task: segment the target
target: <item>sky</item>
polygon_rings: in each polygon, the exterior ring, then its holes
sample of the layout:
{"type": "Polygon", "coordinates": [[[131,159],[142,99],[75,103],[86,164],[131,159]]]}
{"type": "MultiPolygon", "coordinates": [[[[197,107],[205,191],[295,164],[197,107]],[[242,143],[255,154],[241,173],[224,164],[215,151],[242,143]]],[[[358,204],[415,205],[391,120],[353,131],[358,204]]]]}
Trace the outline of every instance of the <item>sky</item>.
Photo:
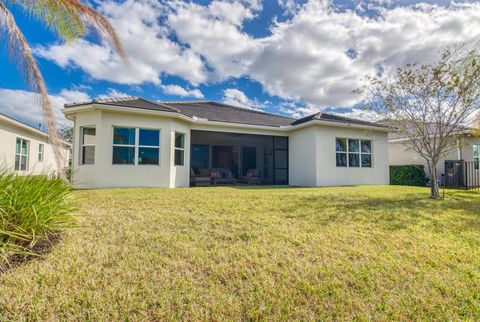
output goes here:
{"type": "MultiPolygon", "coordinates": [[[[355,1],[342,0],[332,1],[317,0],[169,1],[144,0],[108,1],[99,0],[91,4],[108,18],[118,34],[129,59],[129,64],[124,64],[109,44],[92,30],[85,37],[66,43],[40,23],[24,15],[18,8],[10,7],[18,24],[31,45],[48,87],[55,112],[61,124],[66,122],[60,110],[65,103],[80,102],[102,97],[139,96],[153,100],[172,101],[209,100],[285,115],[297,118],[320,111],[367,119],[372,116],[361,109],[362,97],[352,92],[363,84],[365,77],[383,70],[401,67],[408,63],[434,61],[445,46],[459,45],[476,46],[480,41],[480,1],[397,1],[393,0],[355,1]]],[[[8,60],[4,47],[0,45],[0,112],[35,126],[42,122],[41,111],[37,96],[28,90],[22,77],[14,64],[8,60]]]]}

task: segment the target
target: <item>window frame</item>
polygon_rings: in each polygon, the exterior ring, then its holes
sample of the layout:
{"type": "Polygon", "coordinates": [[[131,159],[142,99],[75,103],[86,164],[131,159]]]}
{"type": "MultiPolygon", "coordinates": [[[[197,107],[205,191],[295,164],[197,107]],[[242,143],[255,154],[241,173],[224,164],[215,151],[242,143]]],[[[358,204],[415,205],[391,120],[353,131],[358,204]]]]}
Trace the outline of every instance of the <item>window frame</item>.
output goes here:
{"type": "Polygon", "coordinates": [[[29,159],[30,145],[30,141],[25,139],[21,137],[16,137],[15,154],[14,167],[15,171],[24,172],[29,170],[29,159]],[[22,157],[25,157],[25,168],[23,171],[22,166],[22,157]],[[26,153],[22,155],[22,147],[24,143],[26,147],[26,153]],[[17,152],[17,143],[19,139],[20,141],[20,145],[19,152],[17,152]],[[17,164],[16,160],[17,156],[19,157],[18,170],[17,168],[17,164]]]}
{"type": "Polygon", "coordinates": [[[173,162],[174,166],[185,166],[185,161],[186,157],[185,153],[186,139],[186,133],[180,132],[178,131],[174,131],[174,149],[173,158],[174,158],[173,162]],[[179,134],[183,135],[183,148],[177,147],[176,144],[176,138],[177,134],[179,134]],[[175,153],[178,149],[178,151],[183,151],[183,155],[182,162],[181,164],[177,164],[175,156],[177,154],[175,153]]]}
{"type": "Polygon", "coordinates": [[[80,141],[79,165],[82,166],[90,166],[95,165],[96,153],[96,145],[95,143],[91,144],[85,144],[84,141],[84,129],[95,129],[95,140],[96,142],[97,135],[96,126],[86,125],[88,126],[81,126],[80,129],[80,141]],[[94,152],[93,163],[84,163],[84,147],[91,147],[93,146],[94,148],[94,152]]]}
{"type": "Polygon", "coordinates": [[[158,128],[148,127],[137,127],[129,126],[114,125],[112,128],[112,140],[111,138],[112,145],[111,149],[112,153],[112,166],[142,166],[140,167],[147,166],[161,166],[161,148],[162,144],[161,142],[162,134],[162,130],[158,128]],[[120,147],[134,147],[134,164],[119,164],[113,163],[113,149],[115,146],[120,147]],[[115,128],[122,128],[135,129],[134,145],[128,144],[114,144],[113,142],[114,138],[114,134],[115,128]],[[158,164],[141,164],[137,161],[139,161],[139,148],[158,148],[158,164]],[[159,146],[140,145],[140,130],[151,130],[158,131],[159,139],[159,146]]]}
{"type": "Polygon", "coordinates": [[[43,143],[39,143],[38,148],[38,162],[42,162],[43,164],[44,160],[44,148],[45,148],[43,143]]]}
{"type": "Polygon", "coordinates": [[[342,137],[335,137],[335,163],[337,168],[353,168],[364,169],[373,168],[373,140],[369,139],[361,139],[342,137]],[[346,151],[337,151],[337,140],[345,140],[346,144],[346,151]],[[337,165],[337,154],[344,154],[346,157],[346,165],[337,165]],[[350,155],[357,155],[359,160],[358,166],[350,166],[350,155]],[[366,141],[370,142],[370,152],[362,152],[362,141],[366,141]],[[370,155],[370,166],[363,166],[362,161],[362,155],[370,155]],[[350,141],[358,141],[358,152],[350,151],[350,141]]]}

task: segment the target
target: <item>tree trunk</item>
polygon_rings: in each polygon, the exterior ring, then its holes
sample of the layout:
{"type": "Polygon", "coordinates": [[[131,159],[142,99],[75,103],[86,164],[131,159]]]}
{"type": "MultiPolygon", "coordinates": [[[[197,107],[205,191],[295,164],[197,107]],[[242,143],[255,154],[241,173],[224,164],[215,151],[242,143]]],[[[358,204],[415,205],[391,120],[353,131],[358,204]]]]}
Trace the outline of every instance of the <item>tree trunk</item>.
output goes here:
{"type": "Polygon", "coordinates": [[[440,198],[440,194],[438,180],[438,175],[436,167],[436,163],[432,162],[432,163],[430,166],[430,172],[431,192],[431,197],[429,198],[436,199],[440,198]]]}

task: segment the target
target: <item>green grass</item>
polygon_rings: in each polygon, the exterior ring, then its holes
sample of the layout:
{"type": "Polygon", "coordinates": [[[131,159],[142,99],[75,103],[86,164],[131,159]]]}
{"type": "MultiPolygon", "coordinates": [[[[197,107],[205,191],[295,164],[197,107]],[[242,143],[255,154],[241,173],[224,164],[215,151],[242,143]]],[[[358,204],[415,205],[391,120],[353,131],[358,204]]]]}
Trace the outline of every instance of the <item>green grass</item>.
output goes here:
{"type": "Polygon", "coordinates": [[[80,227],[67,232],[51,253],[0,275],[0,310],[4,319],[81,320],[285,320],[289,319],[432,320],[480,320],[480,193],[447,191],[446,200],[429,200],[427,187],[378,187],[298,188],[243,188],[129,189],[82,191],[75,192],[81,208],[80,227]]]}

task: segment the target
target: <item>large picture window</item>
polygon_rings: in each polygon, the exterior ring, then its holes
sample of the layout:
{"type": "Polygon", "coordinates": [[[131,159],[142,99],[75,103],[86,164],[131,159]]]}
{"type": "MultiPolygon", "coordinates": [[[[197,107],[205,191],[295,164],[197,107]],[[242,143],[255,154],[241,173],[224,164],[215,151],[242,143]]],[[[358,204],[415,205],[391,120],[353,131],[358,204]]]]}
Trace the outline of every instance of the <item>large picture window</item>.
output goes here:
{"type": "Polygon", "coordinates": [[[112,164],[139,165],[160,165],[160,130],[152,129],[131,128],[123,127],[114,127],[113,132],[113,151],[112,164]]]}
{"type": "Polygon", "coordinates": [[[21,138],[17,138],[16,140],[15,161],[15,170],[20,171],[27,171],[28,169],[28,158],[29,142],[26,140],[21,138]]]}
{"type": "Polygon", "coordinates": [[[95,144],[96,128],[90,127],[81,127],[81,165],[91,165],[95,163],[95,144]]]}
{"type": "Polygon", "coordinates": [[[474,164],[476,170],[480,169],[479,168],[480,160],[480,145],[473,145],[473,159],[475,163],[474,164]]]}
{"type": "Polygon", "coordinates": [[[363,167],[365,168],[372,167],[372,141],[370,140],[349,139],[345,138],[336,138],[336,167],[363,167]]]}
{"type": "Polygon", "coordinates": [[[174,164],[177,166],[182,166],[184,165],[185,151],[185,134],[177,132],[175,132],[175,138],[174,159],[174,164]]]}

